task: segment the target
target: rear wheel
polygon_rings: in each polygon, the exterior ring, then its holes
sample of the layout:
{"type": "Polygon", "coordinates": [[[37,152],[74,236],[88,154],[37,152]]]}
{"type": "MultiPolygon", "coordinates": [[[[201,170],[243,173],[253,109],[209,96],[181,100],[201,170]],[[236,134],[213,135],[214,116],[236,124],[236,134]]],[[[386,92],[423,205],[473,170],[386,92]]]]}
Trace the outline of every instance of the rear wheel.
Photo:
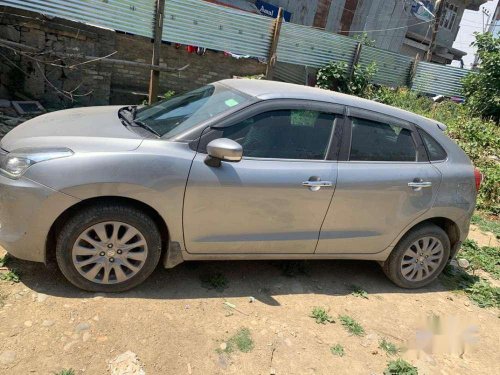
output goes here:
{"type": "Polygon", "coordinates": [[[76,214],[63,226],[57,238],[56,253],[57,262],[62,272],[69,281],[79,288],[90,291],[109,292],[118,292],[127,290],[134,287],[143,281],[153,272],[159,261],[161,254],[161,238],[160,233],[154,221],[140,210],[125,205],[110,205],[88,207],[76,214]]]}
{"type": "Polygon", "coordinates": [[[383,269],[388,278],[397,285],[404,288],[418,288],[427,285],[436,279],[443,270],[446,265],[450,255],[450,241],[445,231],[433,224],[424,224],[414,229],[404,236],[397,245],[383,266],[383,269]]]}

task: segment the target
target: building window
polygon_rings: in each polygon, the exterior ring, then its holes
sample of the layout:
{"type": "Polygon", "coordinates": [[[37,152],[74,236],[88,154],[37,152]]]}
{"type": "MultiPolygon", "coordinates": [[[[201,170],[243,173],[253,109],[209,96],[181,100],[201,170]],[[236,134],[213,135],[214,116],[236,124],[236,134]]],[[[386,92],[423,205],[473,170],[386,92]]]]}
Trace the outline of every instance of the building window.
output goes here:
{"type": "Polygon", "coordinates": [[[449,30],[452,30],[454,26],[455,22],[456,18],[457,20],[458,7],[452,3],[446,0],[444,6],[440,21],[440,26],[449,30]]]}

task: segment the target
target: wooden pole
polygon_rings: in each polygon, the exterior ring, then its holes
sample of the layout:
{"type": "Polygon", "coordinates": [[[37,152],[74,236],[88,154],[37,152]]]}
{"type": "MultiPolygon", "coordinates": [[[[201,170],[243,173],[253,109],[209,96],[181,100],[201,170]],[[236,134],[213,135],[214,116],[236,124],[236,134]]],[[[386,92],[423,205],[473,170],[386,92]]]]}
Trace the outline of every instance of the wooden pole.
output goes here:
{"type": "Polygon", "coordinates": [[[430,63],[432,59],[432,55],[435,48],[437,33],[438,33],[440,21],[442,14],[443,9],[444,1],[440,0],[436,0],[436,2],[435,6],[436,10],[431,37],[430,44],[429,42],[429,47],[426,54],[426,61],[430,63]]]}
{"type": "MultiPolygon", "coordinates": [[[[160,55],[162,38],[165,0],[157,0],[156,5],[155,19],[155,23],[153,29],[153,34],[154,40],[153,45],[153,49],[152,66],[159,66],[160,62],[160,55]]],[[[156,102],[158,98],[158,91],[160,72],[157,70],[151,70],[150,76],[149,95],[149,104],[152,104],[156,102]]]]}
{"type": "Polygon", "coordinates": [[[358,64],[360,57],[361,52],[363,44],[360,42],[357,43],[357,48],[356,48],[349,74],[349,77],[352,78],[354,73],[356,63],[357,64],[358,64]]]}
{"type": "Polygon", "coordinates": [[[421,54],[417,53],[415,58],[412,64],[410,72],[408,84],[410,89],[411,89],[413,81],[415,77],[419,61],[420,61],[420,55],[421,54]]]}
{"type": "Polygon", "coordinates": [[[283,8],[280,7],[278,11],[277,17],[275,21],[274,31],[269,53],[268,57],[268,61],[266,69],[266,79],[271,80],[273,79],[274,69],[275,64],[277,59],[276,52],[279,40],[280,32],[283,20],[283,8]]]}

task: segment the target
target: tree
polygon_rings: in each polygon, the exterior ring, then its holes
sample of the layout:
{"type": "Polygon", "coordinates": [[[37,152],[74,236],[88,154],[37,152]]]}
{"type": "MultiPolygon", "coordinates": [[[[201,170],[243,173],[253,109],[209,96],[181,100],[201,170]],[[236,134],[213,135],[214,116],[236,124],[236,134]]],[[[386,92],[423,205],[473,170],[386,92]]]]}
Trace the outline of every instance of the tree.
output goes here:
{"type": "Polygon", "coordinates": [[[462,80],[463,86],[462,91],[466,100],[466,104],[473,113],[485,117],[491,117],[498,123],[500,120],[500,37],[496,37],[489,33],[475,33],[476,40],[471,45],[477,48],[480,64],[478,71],[472,71],[462,80]]]}

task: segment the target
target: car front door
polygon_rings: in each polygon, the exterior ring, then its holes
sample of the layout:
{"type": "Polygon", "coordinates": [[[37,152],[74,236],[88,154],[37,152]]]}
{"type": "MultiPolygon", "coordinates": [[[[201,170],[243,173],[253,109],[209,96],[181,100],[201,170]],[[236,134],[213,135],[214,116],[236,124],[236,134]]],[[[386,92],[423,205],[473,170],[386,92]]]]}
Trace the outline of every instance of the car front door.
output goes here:
{"type": "Polygon", "coordinates": [[[441,174],[429,161],[420,137],[414,126],[401,120],[376,113],[357,109],[349,108],[348,125],[344,134],[342,149],[339,156],[337,185],[335,195],[323,225],[316,253],[355,254],[374,254],[385,250],[407,226],[431,208],[441,181],[441,174]]]}
{"type": "Polygon", "coordinates": [[[337,164],[334,157],[338,144],[333,141],[343,111],[339,106],[298,101],[270,101],[261,103],[221,125],[205,130],[198,147],[198,152],[193,162],[186,188],[183,223],[186,249],[189,253],[205,254],[259,254],[313,253],[317,244],[320,229],[333,195],[337,177],[337,164]],[[243,159],[238,162],[223,162],[219,168],[206,165],[206,144],[216,138],[229,138],[243,145],[243,159]],[[329,186],[311,186],[318,180],[329,186]]]}

